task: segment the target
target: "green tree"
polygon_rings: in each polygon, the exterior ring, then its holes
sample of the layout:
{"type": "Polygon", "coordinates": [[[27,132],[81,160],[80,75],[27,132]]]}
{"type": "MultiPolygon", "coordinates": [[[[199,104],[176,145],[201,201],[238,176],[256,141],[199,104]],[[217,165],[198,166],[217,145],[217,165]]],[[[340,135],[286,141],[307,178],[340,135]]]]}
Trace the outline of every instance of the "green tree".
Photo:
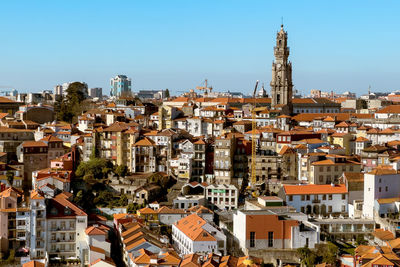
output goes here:
{"type": "Polygon", "coordinates": [[[66,121],[70,123],[78,117],[84,109],[85,105],[83,103],[87,96],[87,85],[79,82],[75,82],[70,84],[66,91],[67,93],[66,98],[57,100],[54,106],[56,112],[57,112],[56,116],[58,120],[66,121]]]}
{"type": "Polygon", "coordinates": [[[91,191],[87,191],[79,190],[77,194],[75,196],[73,200],[73,202],[79,206],[84,210],[90,213],[91,211],[94,207],[93,203],[94,197],[93,193],[91,191]]]}
{"type": "Polygon", "coordinates": [[[115,168],[115,172],[114,170],[115,174],[116,174],[120,177],[125,177],[127,175],[128,171],[128,169],[126,165],[119,165],[115,168]]]}
{"type": "Polygon", "coordinates": [[[128,205],[128,199],[126,195],[125,194],[121,196],[119,200],[119,206],[124,206],[128,205]]]}
{"type": "Polygon", "coordinates": [[[328,244],[321,244],[318,246],[316,254],[320,256],[322,256],[322,262],[324,262],[330,264],[334,264],[336,263],[339,250],[339,249],[334,243],[330,242],[326,243],[328,244]]]}
{"type": "Polygon", "coordinates": [[[358,235],[356,239],[356,242],[357,246],[362,245],[366,245],[368,243],[367,240],[365,240],[363,235],[358,235]]]}
{"type": "Polygon", "coordinates": [[[315,253],[306,246],[305,247],[297,249],[297,253],[301,261],[301,263],[307,266],[314,266],[314,265],[316,261],[316,257],[315,253]]]}
{"type": "Polygon", "coordinates": [[[90,178],[96,180],[100,180],[106,178],[109,173],[113,170],[113,166],[111,162],[105,159],[99,158],[92,158],[88,161],[80,163],[76,171],[76,175],[79,177],[83,177],[86,180],[90,178]]]}
{"type": "Polygon", "coordinates": [[[83,191],[81,190],[80,189],[74,198],[74,203],[79,205],[82,204],[83,199],[84,195],[83,197],[83,191]]]}
{"type": "Polygon", "coordinates": [[[66,91],[68,93],[67,94],[66,98],[69,103],[76,103],[80,104],[82,102],[86,99],[88,93],[88,89],[86,84],[79,82],[74,82],[69,85],[66,91]]]}
{"type": "Polygon", "coordinates": [[[14,173],[13,172],[8,170],[6,173],[6,177],[8,182],[9,182],[10,186],[13,186],[14,177],[14,173]]]}
{"type": "Polygon", "coordinates": [[[165,91],[165,97],[168,98],[170,97],[170,93],[168,87],[165,91]]]}
{"type": "Polygon", "coordinates": [[[115,205],[110,205],[110,204],[114,199],[114,195],[109,191],[101,191],[94,199],[93,203],[96,205],[105,206],[107,206],[111,207],[115,205]]]}
{"type": "Polygon", "coordinates": [[[132,214],[136,213],[136,211],[138,208],[138,204],[136,203],[130,203],[127,207],[127,212],[132,214]]]}

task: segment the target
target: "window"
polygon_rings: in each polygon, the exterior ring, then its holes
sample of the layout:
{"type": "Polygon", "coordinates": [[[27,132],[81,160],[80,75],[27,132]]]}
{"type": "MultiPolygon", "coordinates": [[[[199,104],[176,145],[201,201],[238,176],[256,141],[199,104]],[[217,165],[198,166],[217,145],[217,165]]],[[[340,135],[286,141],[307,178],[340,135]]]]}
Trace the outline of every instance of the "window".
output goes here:
{"type": "Polygon", "coordinates": [[[381,192],[381,187],[379,187],[379,192],[381,192]]]}
{"type": "Polygon", "coordinates": [[[346,210],[346,206],[344,205],[342,205],[342,212],[345,212],[346,210]]]}
{"type": "Polygon", "coordinates": [[[304,201],[305,199],[305,195],[301,195],[301,200],[304,201]]]}
{"type": "Polygon", "coordinates": [[[323,172],[324,169],[323,166],[320,166],[319,169],[320,172],[323,172]]]}
{"type": "Polygon", "coordinates": [[[342,194],[342,200],[345,200],[346,198],[346,194],[342,194]]]}
{"type": "Polygon", "coordinates": [[[306,200],[310,201],[308,200],[310,200],[310,195],[306,195],[306,200]]]}
{"type": "Polygon", "coordinates": [[[273,232],[268,232],[268,247],[273,247],[273,232]]]}
{"type": "Polygon", "coordinates": [[[326,200],[326,195],[323,195],[323,200],[326,200]]]}
{"type": "Polygon", "coordinates": [[[291,194],[289,197],[289,201],[293,201],[293,196],[291,194]]]}
{"type": "Polygon", "coordinates": [[[332,200],[332,194],[331,194],[329,195],[328,196],[328,200],[332,200]]]}
{"type": "Polygon", "coordinates": [[[250,232],[250,247],[255,247],[255,232],[250,232]]]}
{"type": "Polygon", "coordinates": [[[386,193],[388,190],[388,186],[386,186],[385,189],[386,193]]]}
{"type": "Polygon", "coordinates": [[[303,205],[301,208],[301,212],[304,213],[305,211],[305,207],[303,205]]]}
{"type": "Polygon", "coordinates": [[[328,206],[328,212],[332,212],[332,206],[328,206]]]}

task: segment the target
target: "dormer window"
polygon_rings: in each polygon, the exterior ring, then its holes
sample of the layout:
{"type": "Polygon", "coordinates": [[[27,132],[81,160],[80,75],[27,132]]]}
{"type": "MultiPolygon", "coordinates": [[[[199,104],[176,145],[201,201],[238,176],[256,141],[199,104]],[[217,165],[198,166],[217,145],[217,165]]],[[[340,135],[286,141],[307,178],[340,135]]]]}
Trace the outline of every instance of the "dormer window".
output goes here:
{"type": "Polygon", "coordinates": [[[57,215],[58,214],[58,210],[54,207],[53,208],[52,207],[50,211],[51,215],[57,215]]]}
{"type": "Polygon", "coordinates": [[[64,209],[64,215],[71,215],[71,210],[67,205],[64,209]]]}

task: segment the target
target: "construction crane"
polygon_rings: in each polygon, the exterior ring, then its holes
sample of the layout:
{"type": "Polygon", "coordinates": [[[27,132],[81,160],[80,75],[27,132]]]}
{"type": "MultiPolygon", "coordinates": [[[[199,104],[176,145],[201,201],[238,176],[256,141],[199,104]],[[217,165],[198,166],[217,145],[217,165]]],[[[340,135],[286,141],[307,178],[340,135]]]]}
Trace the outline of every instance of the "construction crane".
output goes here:
{"type": "MultiPolygon", "coordinates": [[[[256,182],[256,145],[257,147],[256,138],[256,125],[257,127],[256,120],[256,93],[259,81],[257,80],[253,94],[253,98],[252,117],[252,145],[251,164],[251,187],[255,188],[254,187],[256,182]]],[[[254,197],[254,192],[253,195],[254,197]]]]}
{"type": "Polygon", "coordinates": [[[205,86],[197,86],[196,89],[199,90],[204,91],[204,95],[208,95],[206,94],[211,93],[212,89],[211,85],[209,88],[208,85],[208,81],[209,80],[205,79],[205,86]]]}

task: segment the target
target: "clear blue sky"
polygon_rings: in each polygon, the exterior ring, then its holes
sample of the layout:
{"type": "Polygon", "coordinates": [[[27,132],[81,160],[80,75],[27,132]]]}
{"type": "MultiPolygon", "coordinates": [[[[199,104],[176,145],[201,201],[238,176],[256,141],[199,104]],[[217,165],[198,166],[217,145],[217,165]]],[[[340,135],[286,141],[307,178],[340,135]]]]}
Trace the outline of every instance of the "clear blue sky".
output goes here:
{"type": "Polygon", "coordinates": [[[94,1],[30,1],[0,1],[0,86],[12,86],[22,92],[52,89],[55,84],[71,81],[86,81],[90,87],[103,87],[103,93],[109,93],[109,79],[118,74],[125,74],[133,79],[133,90],[154,89],[186,90],[199,85],[206,77],[216,90],[241,91],[247,93],[251,91],[257,79],[269,85],[274,41],[283,15],[285,28],[288,32],[291,51],[290,59],[293,63],[293,82],[298,90],[308,93],[310,89],[333,90],[340,92],[348,90],[364,94],[370,84],[375,91],[400,90],[400,19],[399,15],[400,1],[302,1],[202,0],[196,1],[192,0],[94,1]]]}

